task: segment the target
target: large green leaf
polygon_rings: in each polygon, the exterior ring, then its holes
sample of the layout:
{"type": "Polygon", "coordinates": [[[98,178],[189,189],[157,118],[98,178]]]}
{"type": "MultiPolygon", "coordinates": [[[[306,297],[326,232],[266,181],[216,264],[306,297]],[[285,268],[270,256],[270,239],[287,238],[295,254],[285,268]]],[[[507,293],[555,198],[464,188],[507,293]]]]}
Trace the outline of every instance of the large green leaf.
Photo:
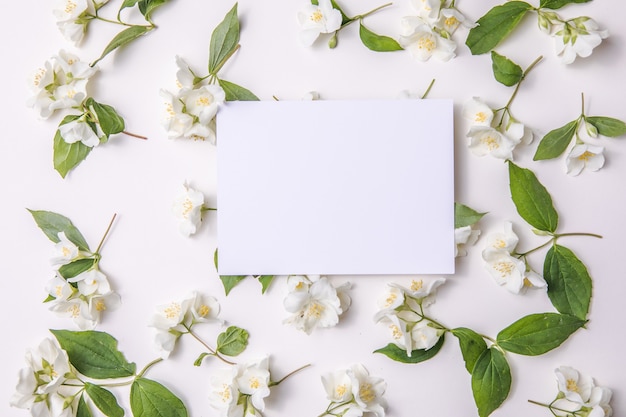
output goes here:
{"type": "Polygon", "coordinates": [[[474,55],[486,53],[493,49],[514,30],[526,13],[533,8],[530,4],[520,1],[511,1],[495,7],[490,10],[477,21],[477,26],[471,29],[467,38],[466,44],[474,55]]]}
{"type": "MultiPolygon", "coordinates": [[[[53,142],[53,164],[55,169],[63,178],[74,168],[86,158],[92,149],[81,142],[68,143],[63,139],[59,130],[57,130],[53,142]]],[[[60,125],[65,124],[77,119],[77,116],[66,116],[63,120],[60,125]]]]}
{"type": "Polygon", "coordinates": [[[231,82],[226,81],[222,79],[219,79],[218,82],[224,91],[225,95],[226,101],[259,101],[259,98],[250,91],[245,88],[231,82]]]}
{"type": "Polygon", "coordinates": [[[551,197],[547,190],[538,180],[534,173],[530,169],[520,168],[509,160],[509,173],[510,189],[513,201],[521,217],[530,225],[539,230],[554,233],[558,226],[558,215],[553,205],[551,197]]]}
{"type": "Polygon", "coordinates": [[[109,391],[97,385],[87,382],[85,384],[85,390],[97,408],[107,417],[124,417],[124,410],[119,405],[115,396],[109,391]]]}
{"type": "Polygon", "coordinates": [[[131,384],[130,399],[130,404],[132,413],[134,417],[187,417],[188,413],[184,403],[168,389],[159,383],[145,378],[138,378],[131,384]]]}
{"type": "Polygon", "coordinates": [[[237,14],[237,2],[226,15],[222,22],[215,28],[211,36],[209,51],[209,57],[208,70],[210,74],[215,75],[224,64],[229,57],[236,49],[240,38],[240,26],[237,14]]]}
{"type": "Polygon", "coordinates": [[[458,338],[461,351],[467,371],[471,374],[478,359],[483,353],[487,349],[487,345],[485,341],[482,337],[472,330],[467,328],[457,328],[451,330],[452,334],[458,338]]]}
{"type": "Polygon", "coordinates": [[[31,210],[27,210],[30,212],[38,226],[51,241],[55,243],[59,242],[58,234],[63,231],[67,238],[81,250],[86,251],[90,251],[89,247],[85,239],[78,229],[73,224],[70,219],[60,214],[54,212],[46,211],[31,210]]]}
{"type": "Polygon", "coordinates": [[[377,34],[373,32],[366,27],[360,21],[359,35],[362,42],[366,47],[373,51],[380,52],[388,52],[402,50],[402,47],[397,41],[390,37],[377,34]]]}
{"type": "Polygon", "coordinates": [[[618,119],[608,117],[596,116],[591,116],[589,117],[585,117],[585,121],[593,125],[597,129],[599,134],[608,137],[616,137],[626,135],[626,123],[618,119]]]}
{"type": "Polygon", "coordinates": [[[481,213],[469,207],[459,203],[455,202],[454,206],[455,212],[455,228],[470,226],[478,222],[486,213],[481,213]]]}
{"type": "Polygon", "coordinates": [[[61,276],[66,279],[74,278],[80,274],[89,270],[94,266],[95,262],[95,258],[83,258],[62,266],[60,267],[58,271],[61,276]]]}
{"type": "Polygon", "coordinates": [[[492,63],[492,67],[495,79],[499,82],[507,86],[513,86],[519,83],[523,77],[523,71],[521,67],[506,57],[499,54],[494,51],[491,52],[492,63]]]}
{"type": "Polygon", "coordinates": [[[101,128],[104,134],[108,137],[112,134],[116,134],[122,132],[125,128],[125,123],[123,119],[112,106],[99,103],[89,97],[86,104],[91,108],[92,108],[96,115],[101,128]]]}
{"type": "Polygon", "coordinates": [[[472,373],[472,389],[475,402],[477,406],[479,416],[484,417],[488,416],[502,404],[509,394],[512,379],[509,365],[503,353],[497,349],[490,348],[485,350],[477,360],[472,373]]]}
{"type": "Polygon", "coordinates": [[[128,44],[140,37],[144,35],[148,32],[153,29],[153,27],[147,26],[131,26],[117,34],[109,43],[102,52],[101,56],[92,63],[91,66],[94,66],[107,55],[115,50],[128,44]]]}
{"type": "Polygon", "coordinates": [[[249,332],[244,329],[239,328],[235,326],[230,326],[218,336],[216,350],[221,353],[230,356],[237,356],[245,350],[248,344],[249,332]]]}
{"type": "Polygon", "coordinates": [[[540,313],[526,316],[518,320],[498,333],[497,338],[497,342],[500,347],[510,352],[531,356],[535,356],[543,354],[558,347],[572,334],[587,322],[571,315],[564,315],[556,313],[540,313]]]}
{"type": "Polygon", "coordinates": [[[445,337],[442,335],[435,345],[431,348],[427,350],[421,349],[417,349],[412,351],[410,356],[407,355],[406,350],[392,343],[382,348],[375,350],[374,353],[381,353],[393,360],[404,363],[416,364],[430,359],[436,355],[440,350],[444,343],[445,337]]]}
{"type": "Polygon", "coordinates": [[[551,131],[543,137],[539,144],[536,152],[532,160],[544,160],[556,158],[562,154],[571,142],[578,128],[578,121],[576,120],[566,124],[566,125],[551,131]]]}
{"type": "Polygon", "coordinates": [[[544,264],[544,277],[548,285],[548,295],[554,307],[562,314],[569,314],[577,317],[583,321],[587,318],[592,296],[592,280],[585,266],[570,249],[559,245],[554,245],[547,253],[544,264]]]}
{"type": "Polygon", "coordinates": [[[540,8],[545,8],[555,10],[560,8],[568,4],[577,3],[585,3],[593,0],[541,0],[540,3],[540,8]]]}
{"type": "Polygon", "coordinates": [[[58,330],[50,330],[52,334],[56,337],[62,349],[67,352],[69,360],[76,369],[82,374],[90,378],[99,379],[116,378],[134,376],[136,369],[136,365],[127,361],[117,347],[117,340],[107,333],[96,331],[80,331],[58,330]]]}

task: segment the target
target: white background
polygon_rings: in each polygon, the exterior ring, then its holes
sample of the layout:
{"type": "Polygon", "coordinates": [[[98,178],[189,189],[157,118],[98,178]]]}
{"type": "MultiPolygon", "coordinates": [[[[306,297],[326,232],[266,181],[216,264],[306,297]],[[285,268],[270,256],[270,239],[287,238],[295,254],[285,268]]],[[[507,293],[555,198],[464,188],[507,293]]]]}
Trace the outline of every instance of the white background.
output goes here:
{"type": "MultiPolygon", "coordinates": [[[[210,212],[198,234],[189,240],[179,235],[169,208],[184,180],[205,193],[210,205],[216,204],[216,150],[210,143],[168,140],[158,122],[164,107],[158,89],[175,87],[175,54],[184,57],[199,73],[206,66],[210,32],[232,6],[232,1],[174,0],[154,14],[159,28],[124,50],[107,57],[100,65],[101,72],[90,81],[90,91],[98,101],[114,105],[126,119],[128,130],[150,137],[147,142],[119,135],[93,153],[64,181],[52,168],[52,140],[60,115],[43,122],[26,106],[28,74],[63,47],[87,60],[95,59],[118,29],[96,22],[79,50],[66,43],[55,27],[51,2],[25,0],[9,4],[2,27],[3,133],[0,143],[2,200],[2,348],[4,365],[0,385],[0,408],[3,416],[26,416],[28,412],[7,407],[27,348],[36,347],[52,328],[74,328],[72,323],[54,316],[43,303],[45,284],[53,275],[48,260],[53,246],[36,226],[26,208],[56,211],[69,217],[95,247],[114,212],[119,216],[103,249],[102,268],[122,297],[123,307],[107,316],[98,329],[114,334],[127,358],[142,366],[155,357],[148,322],[155,306],[184,296],[193,289],[213,294],[221,301],[223,319],[251,331],[250,346],[241,359],[253,359],[267,353],[275,380],[307,362],[314,365],[273,390],[267,402],[266,416],[318,415],[327,405],[319,375],[358,362],[387,381],[388,416],[426,415],[431,416],[476,415],[468,377],[455,339],[450,337],[436,358],[418,365],[402,365],[370,352],[388,343],[387,330],[372,323],[376,298],[390,281],[408,285],[411,277],[330,277],[334,283],[353,282],[352,306],[336,328],[316,331],[310,337],[282,324],[285,279],[276,280],[266,295],[261,296],[259,283],[247,279],[226,298],[211,261],[216,244],[215,217],[210,212]]],[[[394,98],[404,89],[420,93],[436,78],[430,98],[454,98],[456,114],[456,200],[490,214],[479,224],[484,236],[465,258],[457,259],[457,272],[440,291],[431,314],[450,327],[465,326],[491,336],[525,314],[554,310],[542,291],[516,297],[495,285],[484,269],[480,254],[486,234],[502,229],[503,221],[513,221],[524,250],[540,242],[518,216],[509,197],[506,165],[496,159],[473,157],[466,146],[467,123],[460,118],[461,103],[478,95],[495,107],[504,105],[513,91],[493,80],[489,56],[472,56],[464,45],[465,30],[457,32],[458,57],[449,63],[413,61],[407,53],[373,54],[359,43],[356,25],[342,31],[337,49],[329,51],[322,41],[311,48],[299,46],[296,13],[307,1],[242,1],[239,8],[242,24],[241,49],[223,69],[223,78],[248,87],[262,99],[298,99],[309,90],[318,90],[324,99],[394,98]]],[[[540,357],[509,356],[514,382],[508,401],[493,416],[548,416],[549,412],[527,403],[528,399],[550,401],[557,392],[553,369],[568,364],[594,376],[599,384],[613,388],[616,415],[626,412],[623,347],[625,343],[623,303],[626,292],[623,269],[626,146],[623,139],[605,140],[607,163],[601,171],[572,178],[564,174],[563,161],[531,162],[536,145],[516,151],[516,162],[535,171],[550,191],[561,216],[560,231],[601,233],[605,239],[573,238],[562,241],[585,261],[594,280],[594,296],[587,329],[579,331],[560,348],[540,357]]],[[[498,50],[526,68],[538,55],[546,56],[525,82],[512,108],[514,115],[541,135],[579,116],[581,91],[586,94],[588,114],[626,118],[624,76],[626,67],[623,1],[597,0],[589,4],[568,6],[560,11],[564,17],[590,15],[612,34],[589,58],[564,67],[553,53],[551,39],[537,29],[535,16],[530,16],[498,50]]],[[[166,384],[183,399],[194,417],[215,415],[207,403],[208,375],[222,365],[212,360],[197,369],[191,364],[202,348],[191,339],[183,339],[172,359],[153,368],[148,376],[166,384]]],[[[365,21],[372,30],[397,36],[400,17],[411,13],[407,0],[403,0],[365,21]]],[[[481,16],[498,1],[459,1],[458,6],[473,20],[481,16]]],[[[341,1],[349,15],[363,12],[382,4],[377,0],[341,1]]],[[[209,340],[214,340],[220,329],[208,325],[197,329],[209,340]]],[[[532,266],[541,271],[542,255],[531,258],[532,266]]],[[[102,11],[115,15],[116,4],[102,11]]]]}

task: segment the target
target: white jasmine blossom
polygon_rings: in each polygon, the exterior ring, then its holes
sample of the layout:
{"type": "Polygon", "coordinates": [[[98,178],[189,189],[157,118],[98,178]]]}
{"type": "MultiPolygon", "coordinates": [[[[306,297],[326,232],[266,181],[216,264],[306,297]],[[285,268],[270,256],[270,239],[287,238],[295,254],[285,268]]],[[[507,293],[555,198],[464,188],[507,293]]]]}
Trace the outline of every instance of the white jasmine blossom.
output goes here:
{"type": "Polygon", "coordinates": [[[311,284],[306,292],[300,291],[290,292],[284,299],[283,304],[285,308],[292,315],[283,322],[294,325],[297,329],[309,334],[316,328],[334,327],[338,322],[340,315],[344,312],[341,305],[341,301],[337,293],[337,289],[328,282],[327,278],[323,277],[311,284]]]}
{"type": "Polygon", "coordinates": [[[177,55],[175,58],[178,69],[176,73],[177,84],[178,88],[192,88],[196,83],[196,76],[187,63],[183,58],[177,55]]]}
{"type": "Polygon", "coordinates": [[[429,325],[429,322],[424,320],[419,322],[412,328],[410,333],[412,341],[413,349],[418,349],[427,350],[432,348],[438,341],[441,335],[441,331],[429,325]]]}
{"type": "Polygon", "coordinates": [[[566,158],[566,162],[567,174],[574,176],[578,175],[585,169],[592,171],[597,171],[603,167],[605,162],[605,158],[603,152],[605,148],[598,146],[590,145],[583,143],[577,144],[571,149],[566,158]]]}
{"type": "Polygon", "coordinates": [[[217,115],[218,105],[222,104],[225,100],[225,91],[218,85],[206,85],[199,88],[189,90],[187,95],[184,98],[187,112],[195,118],[202,125],[207,126],[210,121],[217,115]]]}
{"type": "Polygon", "coordinates": [[[465,103],[463,107],[462,114],[464,118],[471,122],[473,126],[491,126],[494,117],[494,113],[492,109],[482,100],[478,97],[474,97],[465,103]]]}
{"type": "Polygon", "coordinates": [[[386,389],[386,382],[381,378],[370,376],[366,368],[361,364],[354,364],[348,372],[352,382],[352,392],[356,403],[363,412],[369,412],[378,417],[385,417],[386,400],[383,397],[386,389]]]}
{"type": "Polygon", "coordinates": [[[210,389],[208,398],[210,406],[216,410],[221,417],[233,417],[237,416],[242,417],[244,412],[243,405],[239,404],[239,394],[238,387],[236,383],[236,378],[239,371],[239,366],[232,366],[232,367],[221,369],[211,372],[209,379],[209,385],[210,389]]]}
{"type": "Polygon", "coordinates": [[[412,350],[416,348],[413,343],[412,331],[408,323],[401,319],[397,314],[389,313],[380,319],[379,322],[387,326],[390,332],[393,344],[406,351],[407,356],[411,357],[412,350]]]}
{"type": "Polygon", "coordinates": [[[322,383],[326,392],[328,400],[334,403],[345,403],[350,401],[352,397],[352,381],[346,370],[339,370],[327,373],[321,376],[322,383]]]}
{"type": "Polygon", "coordinates": [[[73,295],[76,290],[62,277],[58,275],[54,275],[56,276],[47,282],[46,290],[50,296],[54,298],[57,301],[66,301],[73,295]]]}
{"type": "Polygon", "coordinates": [[[50,261],[53,267],[57,268],[63,265],[68,264],[77,258],[79,254],[79,250],[77,246],[67,238],[65,232],[59,232],[57,235],[59,242],[55,244],[54,249],[54,255],[50,261]]]}
{"type": "Polygon", "coordinates": [[[342,19],[340,11],[334,8],[330,0],[319,0],[318,5],[308,4],[297,15],[299,24],[301,25],[300,39],[303,45],[307,46],[311,46],[319,36],[321,34],[331,33],[336,31],[341,27],[342,19]]]}
{"type": "Polygon", "coordinates": [[[168,138],[172,139],[182,137],[190,130],[194,122],[192,116],[183,112],[184,105],[178,94],[175,95],[165,90],[161,90],[160,95],[166,99],[164,116],[161,124],[167,132],[168,138]]]}
{"type": "Polygon", "coordinates": [[[455,8],[442,8],[440,12],[440,17],[438,22],[438,27],[442,28],[446,33],[453,34],[459,26],[463,26],[469,28],[475,27],[477,25],[474,23],[469,21],[460,11],[455,8]]]}
{"type": "Polygon", "coordinates": [[[570,64],[574,62],[577,56],[584,58],[590,56],[594,48],[600,45],[603,39],[605,39],[609,36],[608,31],[600,29],[598,23],[589,17],[580,17],[566,22],[560,23],[554,26],[554,32],[553,36],[556,52],[560,57],[564,64],[570,64]]]}
{"type": "Polygon", "coordinates": [[[189,312],[191,315],[192,323],[207,322],[217,322],[222,324],[223,320],[219,319],[218,316],[220,312],[220,306],[217,300],[211,296],[194,292],[192,296],[192,300],[189,306],[189,312]]]}
{"type": "Polygon", "coordinates": [[[204,204],[204,195],[200,192],[184,184],[181,191],[175,199],[172,207],[172,211],[178,223],[180,233],[184,236],[188,237],[196,232],[201,223],[202,219],[201,217],[204,204]]]}
{"type": "Polygon", "coordinates": [[[490,155],[498,159],[509,160],[513,159],[513,151],[517,145],[521,142],[521,137],[516,139],[505,134],[491,127],[483,126],[472,126],[466,135],[470,138],[469,144],[469,148],[475,155],[480,156],[490,155]]]}
{"type": "Polygon", "coordinates": [[[82,142],[86,146],[92,148],[98,146],[100,143],[100,138],[91,125],[86,120],[84,116],[82,116],[74,120],[59,126],[59,132],[63,140],[68,143],[82,142]]]}
{"type": "Polygon", "coordinates": [[[593,380],[590,376],[582,374],[572,367],[566,366],[561,366],[555,370],[557,381],[559,391],[569,400],[582,405],[586,404],[590,399],[592,390],[594,386],[593,380]]]}
{"type": "Polygon", "coordinates": [[[439,277],[441,278],[425,278],[413,279],[408,287],[402,286],[394,283],[388,284],[401,290],[405,295],[407,297],[411,298],[420,302],[422,306],[426,307],[434,303],[437,288],[446,282],[445,278],[439,277]]]}
{"type": "MultiPolygon", "coordinates": [[[[265,358],[244,368],[240,374],[236,379],[236,382],[240,392],[245,395],[248,395],[254,409],[260,412],[264,410],[265,406],[264,402],[264,398],[270,395],[269,385],[270,381],[270,373],[268,369],[268,363],[269,359],[266,356],[265,358]]],[[[249,413],[253,414],[257,413],[249,413]]]]}
{"type": "Polygon", "coordinates": [[[92,0],[57,0],[53,13],[57,21],[57,26],[65,38],[77,45],[81,42],[85,34],[88,22],[95,12],[95,8],[92,0]]]}
{"type": "Polygon", "coordinates": [[[455,57],[456,42],[443,37],[431,28],[428,24],[418,17],[406,17],[401,20],[402,29],[402,33],[398,41],[402,47],[408,51],[412,57],[420,61],[426,61],[433,57],[443,61],[448,61],[455,57]]]}
{"type": "Polygon", "coordinates": [[[502,286],[512,293],[519,294],[524,284],[526,266],[523,260],[511,256],[508,252],[502,251],[488,251],[483,256],[486,263],[485,266],[487,270],[498,285],[502,286]]]}
{"type": "Polygon", "coordinates": [[[103,294],[95,294],[89,298],[88,307],[89,315],[96,324],[100,322],[102,313],[106,311],[112,311],[118,308],[121,304],[121,297],[115,292],[111,292],[113,291],[103,294]]]}
{"type": "Polygon", "coordinates": [[[475,230],[470,226],[465,226],[454,229],[455,239],[455,257],[467,255],[467,251],[466,247],[469,246],[474,245],[478,239],[480,235],[480,230],[475,230]]]}
{"type": "Polygon", "coordinates": [[[77,275],[77,276],[67,279],[68,282],[77,284],[78,289],[81,295],[88,296],[96,293],[99,294],[107,294],[111,292],[111,288],[107,278],[102,272],[95,268],[94,268],[77,275]]]}
{"type": "Polygon", "coordinates": [[[71,318],[77,327],[81,330],[91,330],[96,327],[97,323],[92,317],[91,315],[88,301],[80,298],[72,298],[65,300],[61,300],[52,304],[49,310],[55,312],[59,317],[71,318]]]}
{"type": "Polygon", "coordinates": [[[511,222],[505,222],[502,232],[493,233],[487,236],[487,244],[483,254],[488,252],[501,251],[512,253],[516,247],[519,241],[517,234],[513,230],[513,226],[511,222]]]}

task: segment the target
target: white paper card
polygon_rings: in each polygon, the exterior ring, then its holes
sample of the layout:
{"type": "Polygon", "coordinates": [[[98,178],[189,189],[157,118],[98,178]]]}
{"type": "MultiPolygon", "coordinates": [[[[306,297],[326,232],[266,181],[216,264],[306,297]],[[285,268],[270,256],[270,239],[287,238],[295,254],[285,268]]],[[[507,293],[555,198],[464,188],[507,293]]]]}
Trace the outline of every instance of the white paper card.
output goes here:
{"type": "Polygon", "coordinates": [[[454,272],[454,212],[453,105],[451,100],[366,100],[362,101],[307,101],[227,102],[218,114],[218,238],[219,274],[224,275],[351,274],[449,274],[454,272]]]}

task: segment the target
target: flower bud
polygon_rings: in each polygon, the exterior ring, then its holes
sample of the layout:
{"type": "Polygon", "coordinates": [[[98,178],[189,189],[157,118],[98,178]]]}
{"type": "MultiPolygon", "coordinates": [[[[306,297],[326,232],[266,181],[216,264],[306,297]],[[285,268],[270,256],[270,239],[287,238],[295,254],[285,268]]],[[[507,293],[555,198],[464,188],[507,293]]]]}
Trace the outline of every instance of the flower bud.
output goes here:
{"type": "Polygon", "coordinates": [[[328,42],[328,46],[330,49],[334,49],[337,45],[338,40],[337,37],[337,33],[335,32],[329,40],[328,42]]]}
{"type": "Polygon", "coordinates": [[[598,129],[592,124],[588,122],[586,122],[585,125],[587,134],[591,137],[593,138],[597,138],[598,136],[598,129]]]}

